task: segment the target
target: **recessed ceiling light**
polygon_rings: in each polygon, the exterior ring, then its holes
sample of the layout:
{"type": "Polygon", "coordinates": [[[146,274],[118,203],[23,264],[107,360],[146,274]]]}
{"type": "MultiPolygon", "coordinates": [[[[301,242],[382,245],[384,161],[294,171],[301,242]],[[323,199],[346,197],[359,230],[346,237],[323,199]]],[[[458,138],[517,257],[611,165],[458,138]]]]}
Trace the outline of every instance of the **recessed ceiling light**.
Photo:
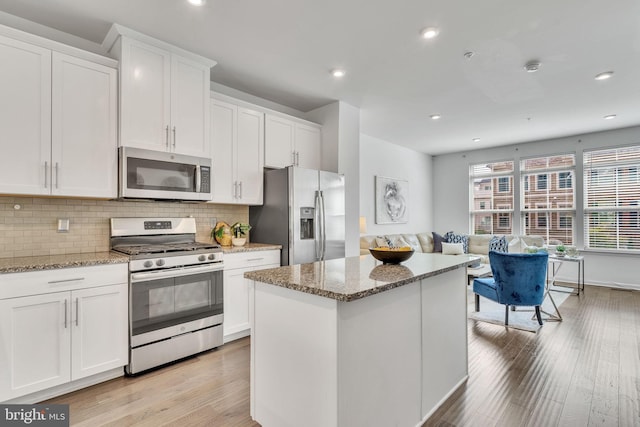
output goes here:
{"type": "Polygon", "coordinates": [[[595,76],[595,80],[605,80],[611,78],[614,73],[613,71],[606,71],[608,72],[603,72],[598,74],[595,76]]]}
{"type": "Polygon", "coordinates": [[[472,57],[475,56],[475,52],[471,51],[468,51],[463,54],[463,55],[466,60],[471,60],[472,57]]]}
{"type": "Polygon", "coordinates": [[[437,120],[441,118],[441,115],[439,114],[434,114],[429,117],[433,120],[437,120]]]}
{"type": "Polygon", "coordinates": [[[603,117],[605,120],[609,120],[613,119],[617,117],[615,114],[609,114],[611,115],[606,115],[603,117]]]}
{"type": "Polygon", "coordinates": [[[478,142],[482,139],[478,138],[473,138],[472,141],[474,142],[478,142]]]}
{"type": "Polygon", "coordinates": [[[340,69],[335,69],[331,71],[331,73],[334,77],[338,78],[345,77],[343,76],[347,73],[344,70],[340,69]]]}
{"type": "Polygon", "coordinates": [[[541,65],[542,64],[538,61],[533,60],[526,63],[524,67],[525,70],[530,73],[536,72],[540,69],[541,65]]]}
{"type": "Polygon", "coordinates": [[[421,31],[421,36],[426,39],[430,39],[434,38],[439,34],[439,30],[437,28],[433,27],[427,27],[421,31]]]}
{"type": "Polygon", "coordinates": [[[189,3],[195,6],[201,6],[205,4],[206,2],[206,0],[188,0],[189,3]]]}

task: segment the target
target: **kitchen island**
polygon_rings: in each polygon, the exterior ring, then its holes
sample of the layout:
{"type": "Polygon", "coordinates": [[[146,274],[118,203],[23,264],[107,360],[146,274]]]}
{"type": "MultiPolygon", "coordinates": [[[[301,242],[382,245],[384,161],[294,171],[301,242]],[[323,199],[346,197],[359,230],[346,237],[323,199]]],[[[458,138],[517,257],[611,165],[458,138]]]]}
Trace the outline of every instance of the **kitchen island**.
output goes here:
{"type": "Polygon", "coordinates": [[[251,360],[251,416],[264,427],[309,426],[420,426],[467,378],[466,287],[466,266],[475,261],[476,257],[417,253],[400,265],[383,265],[369,255],[263,270],[244,274],[251,282],[252,294],[250,308],[252,331],[251,360]]]}

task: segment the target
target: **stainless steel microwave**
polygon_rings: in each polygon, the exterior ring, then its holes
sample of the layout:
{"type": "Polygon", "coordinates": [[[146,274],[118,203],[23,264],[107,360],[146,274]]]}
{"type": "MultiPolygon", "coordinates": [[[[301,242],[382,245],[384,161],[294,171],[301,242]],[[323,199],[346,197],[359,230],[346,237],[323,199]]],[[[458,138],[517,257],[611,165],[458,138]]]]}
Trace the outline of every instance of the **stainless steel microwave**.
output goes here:
{"type": "Polygon", "coordinates": [[[211,201],[211,159],[189,156],[166,152],[127,147],[119,147],[119,198],[155,199],[197,201],[211,201]]]}

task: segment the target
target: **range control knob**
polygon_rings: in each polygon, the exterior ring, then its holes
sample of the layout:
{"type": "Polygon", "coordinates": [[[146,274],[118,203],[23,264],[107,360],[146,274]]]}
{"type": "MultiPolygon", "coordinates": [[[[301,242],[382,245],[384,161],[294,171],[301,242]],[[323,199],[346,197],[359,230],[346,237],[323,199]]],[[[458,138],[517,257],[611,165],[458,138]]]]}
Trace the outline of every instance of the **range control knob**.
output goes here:
{"type": "Polygon", "coordinates": [[[162,266],[166,263],[165,262],[163,259],[159,259],[156,261],[156,265],[158,266],[162,266]]]}
{"type": "Polygon", "coordinates": [[[216,254],[209,254],[208,257],[209,260],[214,260],[216,258],[215,255],[216,254]]]}
{"type": "Polygon", "coordinates": [[[144,261],[143,265],[145,268],[149,268],[153,266],[153,262],[150,260],[146,260],[148,261],[144,261]]]}
{"type": "Polygon", "coordinates": [[[200,260],[201,262],[206,260],[206,256],[204,255],[199,255],[198,258],[199,262],[200,260]]]}

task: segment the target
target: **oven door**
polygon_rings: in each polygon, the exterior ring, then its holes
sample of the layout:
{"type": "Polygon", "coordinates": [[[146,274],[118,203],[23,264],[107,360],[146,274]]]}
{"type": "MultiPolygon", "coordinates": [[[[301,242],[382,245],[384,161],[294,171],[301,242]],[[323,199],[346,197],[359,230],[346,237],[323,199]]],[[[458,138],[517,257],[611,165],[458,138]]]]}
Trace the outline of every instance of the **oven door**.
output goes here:
{"type": "Polygon", "coordinates": [[[132,273],[130,277],[130,324],[131,346],[135,347],[223,323],[223,266],[221,262],[203,266],[180,268],[137,273],[132,273]]]}
{"type": "Polygon", "coordinates": [[[120,196],[126,198],[141,198],[187,200],[210,200],[210,160],[208,159],[127,147],[120,147],[119,163],[120,189],[120,196]]]}

